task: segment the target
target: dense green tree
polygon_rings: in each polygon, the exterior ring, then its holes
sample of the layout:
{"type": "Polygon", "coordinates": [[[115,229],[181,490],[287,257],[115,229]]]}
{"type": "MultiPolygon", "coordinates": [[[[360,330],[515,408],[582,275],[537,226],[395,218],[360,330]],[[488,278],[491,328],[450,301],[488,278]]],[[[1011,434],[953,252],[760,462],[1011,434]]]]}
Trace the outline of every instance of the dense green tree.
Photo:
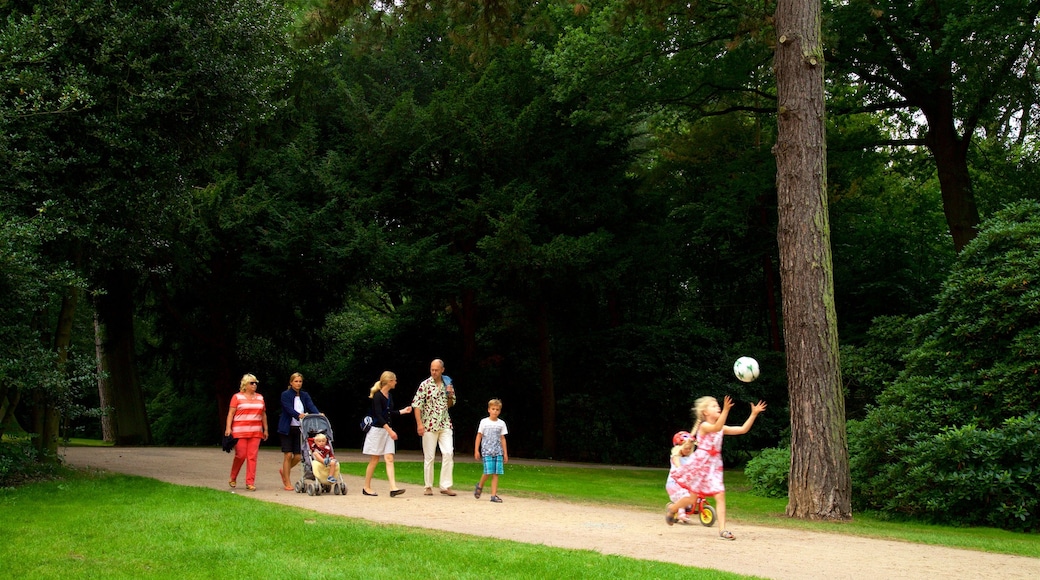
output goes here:
{"type": "Polygon", "coordinates": [[[895,143],[923,145],[932,153],[942,193],[943,206],[955,248],[959,251],[973,238],[980,217],[969,164],[971,146],[981,133],[1015,142],[1034,131],[1040,96],[1036,79],[1038,50],[1040,46],[1040,3],[1035,0],[1014,0],[995,4],[984,0],[962,0],[941,3],[930,0],[881,1],[855,0],[848,2],[828,2],[828,50],[832,76],[859,89],[849,100],[834,104],[841,110],[864,109],[883,112],[907,139],[895,143]]]}
{"type": "MultiPolygon", "coordinates": [[[[149,433],[134,362],[133,298],[147,255],[163,242],[152,234],[179,208],[184,185],[180,175],[187,159],[224,144],[245,118],[272,107],[268,88],[282,77],[278,48],[285,31],[276,3],[226,0],[217,2],[107,2],[95,0],[68,0],[42,3],[5,3],[2,8],[3,99],[0,133],[6,135],[2,155],[10,168],[1,185],[12,195],[12,206],[23,215],[49,201],[48,213],[66,222],[66,234],[47,249],[58,261],[67,261],[89,278],[105,340],[101,355],[106,359],[113,396],[117,441],[148,442],[149,433]]],[[[71,322],[80,299],[78,288],[68,288],[57,316],[54,344],[61,365],[71,341],[71,322]]],[[[40,442],[53,450],[59,415],[51,401],[41,398],[40,442]]]]}
{"type": "Polygon", "coordinates": [[[947,521],[1036,530],[1038,526],[1036,460],[1037,407],[1040,402],[1040,306],[1035,286],[1040,273],[1040,205],[1032,201],[1009,206],[984,222],[979,234],[962,252],[938,296],[936,309],[914,320],[905,369],[885,389],[863,421],[852,424],[853,469],[858,501],[866,506],[947,521]]]}
{"type": "Polygon", "coordinates": [[[43,325],[50,320],[40,314],[50,308],[55,297],[68,287],[82,287],[84,283],[67,265],[48,262],[43,255],[44,246],[63,233],[61,225],[45,215],[45,207],[36,215],[28,218],[8,215],[9,208],[0,207],[0,435],[6,432],[21,433],[24,426],[18,422],[16,413],[20,403],[46,397],[56,402],[56,407],[68,415],[72,414],[74,387],[89,377],[63,372],[50,340],[52,336],[43,325]]]}

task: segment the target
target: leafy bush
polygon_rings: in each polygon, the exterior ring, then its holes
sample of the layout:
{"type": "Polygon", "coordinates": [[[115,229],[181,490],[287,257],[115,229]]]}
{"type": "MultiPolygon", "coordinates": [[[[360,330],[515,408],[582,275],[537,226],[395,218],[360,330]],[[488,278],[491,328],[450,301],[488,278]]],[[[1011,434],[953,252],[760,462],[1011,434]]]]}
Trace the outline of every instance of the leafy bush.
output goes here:
{"type": "Polygon", "coordinates": [[[58,469],[58,463],[51,461],[40,461],[39,453],[29,437],[19,438],[5,438],[0,443],[0,487],[8,487],[17,485],[27,482],[52,477],[58,469]]]}
{"type": "Polygon", "coordinates": [[[764,450],[747,464],[744,471],[745,475],[752,486],[752,492],[759,496],[775,498],[783,498],[788,496],[788,484],[791,456],[789,447],[787,448],[772,448],[764,450]]]}
{"type": "Polygon", "coordinates": [[[1037,509],[1037,456],[1035,450],[1038,424],[1035,411],[1040,405],[1040,259],[1040,202],[1026,201],[1004,209],[983,225],[977,238],[965,248],[940,292],[936,310],[911,321],[917,345],[906,356],[906,368],[888,385],[862,421],[849,422],[849,438],[854,497],[857,506],[921,516],[936,521],[1029,530],[1040,530],[1040,514],[1037,509]]]}
{"type": "Polygon", "coordinates": [[[883,509],[945,523],[982,524],[1022,531],[1036,531],[1039,523],[1040,497],[1040,416],[1034,413],[1022,418],[1009,418],[999,429],[980,429],[973,425],[944,429],[938,434],[895,446],[895,450],[904,457],[889,481],[891,490],[881,502],[883,509]]]}

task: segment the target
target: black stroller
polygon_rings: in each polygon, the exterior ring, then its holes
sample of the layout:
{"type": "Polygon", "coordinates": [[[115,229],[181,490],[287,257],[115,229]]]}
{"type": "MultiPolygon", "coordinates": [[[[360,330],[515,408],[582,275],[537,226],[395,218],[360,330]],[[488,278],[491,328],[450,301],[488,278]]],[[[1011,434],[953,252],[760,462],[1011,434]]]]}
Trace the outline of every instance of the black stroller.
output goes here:
{"type": "Polygon", "coordinates": [[[330,423],[324,415],[309,414],[302,417],[300,430],[303,473],[301,479],[296,482],[294,487],[297,493],[306,493],[311,496],[332,493],[336,495],[347,495],[347,486],[342,480],[342,475],[336,483],[331,483],[327,481],[317,481],[312,466],[312,457],[310,446],[315,436],[320,433],[326,436],[331,447],[334,442],[334,434],[330,423]]]}

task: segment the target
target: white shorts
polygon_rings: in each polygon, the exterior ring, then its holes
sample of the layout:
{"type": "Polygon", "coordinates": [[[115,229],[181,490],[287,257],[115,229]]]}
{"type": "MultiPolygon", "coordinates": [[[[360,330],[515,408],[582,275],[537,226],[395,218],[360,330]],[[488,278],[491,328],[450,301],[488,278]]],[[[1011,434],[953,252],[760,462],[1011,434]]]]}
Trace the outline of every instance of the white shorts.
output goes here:
{"type": "Polygon", "coordinates": [[[391,438],[385,428],[373,426],[366,435],[362,451],[363,455],[371,455],[380,456],[395,453],[395,441],[391,438]]]}

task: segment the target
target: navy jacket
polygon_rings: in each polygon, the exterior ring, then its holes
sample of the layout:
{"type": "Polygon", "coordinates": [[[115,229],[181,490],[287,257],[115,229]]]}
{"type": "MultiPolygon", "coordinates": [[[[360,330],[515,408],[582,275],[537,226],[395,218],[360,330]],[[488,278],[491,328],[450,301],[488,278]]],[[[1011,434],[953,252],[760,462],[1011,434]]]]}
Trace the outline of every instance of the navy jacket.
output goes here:
{"type": "MultiPolygon", "coordinates": [[[[290,433],[291,420],[299,417],[294,407],[294,400],[297,392],[291,388],[287,388],[280,396],[282,410],[278,426],[278,433],[286,435],[290,433]]],[[[309,394],[301,389],[299,395],[304,407],[305,413],[318,415],[319,411],[313,402],[309,394]]]]}

